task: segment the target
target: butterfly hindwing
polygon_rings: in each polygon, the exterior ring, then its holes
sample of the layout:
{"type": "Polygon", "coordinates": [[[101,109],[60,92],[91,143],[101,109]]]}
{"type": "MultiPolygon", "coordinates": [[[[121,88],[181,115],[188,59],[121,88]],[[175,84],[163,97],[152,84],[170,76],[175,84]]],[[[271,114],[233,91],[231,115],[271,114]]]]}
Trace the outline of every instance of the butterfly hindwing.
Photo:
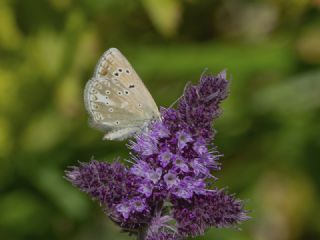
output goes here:
{"type": "Polygon", "coordinates": [[[139,125],[143,120],[149,118],[148,114],[144,112],[142,106],[136,98],[129,95],[132,93],[130,92],[122,86],[112,82],[112,80],[101,79],[97,79],[93,78],[87,84],[86,91],[85,89],[87,102],[86,107],[89,113],[92,117],[93,125],[101,129],[130,127],[139,125]]]}

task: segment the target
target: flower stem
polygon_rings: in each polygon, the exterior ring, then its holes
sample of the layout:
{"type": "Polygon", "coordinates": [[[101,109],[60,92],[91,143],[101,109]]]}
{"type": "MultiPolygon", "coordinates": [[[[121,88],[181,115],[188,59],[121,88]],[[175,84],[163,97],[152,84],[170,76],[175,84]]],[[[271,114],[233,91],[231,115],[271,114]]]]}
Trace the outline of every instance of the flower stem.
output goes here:
{"type": "Polygon", "coordinates": [[[145,238],[145,231],[143,228],[142,230],[138,232],[137,239],[138,240],[144,240],[145,238]]]}

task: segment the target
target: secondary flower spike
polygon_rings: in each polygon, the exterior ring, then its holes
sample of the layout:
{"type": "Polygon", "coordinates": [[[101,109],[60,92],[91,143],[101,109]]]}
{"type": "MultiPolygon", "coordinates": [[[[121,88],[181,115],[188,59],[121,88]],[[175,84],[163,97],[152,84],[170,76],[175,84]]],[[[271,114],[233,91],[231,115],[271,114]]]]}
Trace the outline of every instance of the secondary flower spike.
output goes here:
{"type": "Polygon", "coordinates": [[[118,162],[112,163],[100,162],[93,160],[88,163],[83,163],[66,172],[66,177],[72,184],[88,194],[102,206],[106,214],[125,231],[138,236],[138,240],[179,240],[191,236],[203,235],[209,227],[231,227],[248,219],[242,201],[223,191],[212,187],[212,181],[217,179],[214,175],[214,171],[220,170],[219,158],[221,156],[212,142],[215,134],[211,122],[221,114],[220,103],[228,96],[228,82],[224,71],[216,76],[206,75],[201,77],[199,84],[186,87],[183,95],[179,100],[177,109],[169,108],[161,108],[161,119],[150,126],[148,130],[136,136],[128,145],[132,153],[131,166],[124,166],[118,162]]]}

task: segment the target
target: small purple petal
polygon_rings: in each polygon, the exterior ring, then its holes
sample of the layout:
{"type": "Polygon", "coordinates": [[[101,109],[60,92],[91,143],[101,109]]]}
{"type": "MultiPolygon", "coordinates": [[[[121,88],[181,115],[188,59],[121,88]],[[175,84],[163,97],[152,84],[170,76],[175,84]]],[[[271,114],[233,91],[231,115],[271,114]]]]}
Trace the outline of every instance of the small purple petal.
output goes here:
{"type": "Polygon", "coordinates": [[[146,209],[147,206],[146,205],[145,199],[140,198],[136,198],[132,200],[132,207],[135,211],[140,212],[141,212],[146,209]]]}
{"type": "Polygon", "coordinates": [[[153,129],[150,134],[153,138],[158,139],[165,138],[169,137],[170,133],[170,132],[166,126],[160,122],[156,122],[153,126],[152,129],[153,127],[153,129]]]}
{"type": "Polygon", "coordinates": [[[197,140],[193,145],[193,148],[196,153],[200,155],[204,154],[208,152],[205,141],[202,139],[197,140]]]}
{"type": "Polygon", "coordinates": [[[117,211],[122,214],[122,216],[126,219],[128,219],[129,215],[132,210],[132,208],[130,204],[126,202],[127,203],[122,203],[117,205],[116,208],[117,211]]]}
{"type": "Polygon", "coordinates": [[[137,163],[133,165],[130,170],[131,172],[132,173],[137,176],[142,177],[146,177],[148,173],[150,173],[152,171],[151,168],[148,163],[147,163],[144,161],[140,160],[136,162],[137,163]]]}
{"type": "Polygon", "coordinates": [[[159,159],[161,166],[165,168],[170,162],[172,158],[173,154],[171,152],[167,151],[160,153],[159,158],[159,159]]]}
{"type": "Polygon", "coordinates": [[[147,178],[155,184],[159,181],[162,175],[162,169],[160,168],[155,169],[157,170],[152,170],[147,173],[147,178]]]}
{"type": "Polygon", "coordinates": [[[180,150],[184,148],[187,144],[189,142],[193,141],[192,137],[186,132],[184,131],[179,131],[177,134],[178,143],[178,147],[180,150]]]}
{"type": "Polygon", "coordinates": [[[152,195],[153,189],[153,184],[149,182],[142,182],[142,183],[138,189],[138,193],[139,192],[146,196],[146,197],[150,197],[152,195]]]}
{"type": "Polygon", "coordinates": [[[177,158],[174,162],[175,169],[180,169],[184,172],[188,172],[189,171],[189,167],[188,166],[181,157],[177,157],[177,158]]]}
{"type": "Polygon", "coordinates": [[[203,164],[198,161],[198,159],[194,159],[190,164],[193,169],[194,172],[196,176],[200,175],[201,174],[205,176],[209,177],[213,176],[210,173],[209,169],[203,164]]]}
{"type": "Polygon", "coordinates": [[[173,186],[178,185],[176,184],[180,181],[177,178],[177,177],[174,173],[170,172],[164,175],[164,180],[167,185],[169,189],[173,186]]]}
{"type": "Polygon", "coordinates": [[[172,192],[176,197],[184,199],[189,199],[193,196],[193,192],[192,190],[188,188],[184,188],[183,186],[177,186],[172,192]]]}

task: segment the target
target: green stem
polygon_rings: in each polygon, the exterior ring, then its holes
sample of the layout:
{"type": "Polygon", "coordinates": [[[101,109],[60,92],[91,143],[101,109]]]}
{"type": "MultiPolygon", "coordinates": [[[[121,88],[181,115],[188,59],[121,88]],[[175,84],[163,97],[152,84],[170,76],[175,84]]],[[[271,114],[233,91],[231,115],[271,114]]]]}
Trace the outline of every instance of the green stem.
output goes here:
{"type": "MultiPolygon", "coordinates": [[[[149,226],[146,226],[142,228],[138,231],[137,240],[144,240],[146,236],[146,234],[148,230],[149,226]]],[[[153,217],[160,215],[161,215],[162,208],[163,206],[163,202],[159,203],[157,203],[153,214],[153,217]]]]}
{"type": "Polygon", "coordinates": [[[144,240],[146,231],[144,230],[146,229],[142,229],[138,232],[137,239],[138,240],[144,240]]]}

